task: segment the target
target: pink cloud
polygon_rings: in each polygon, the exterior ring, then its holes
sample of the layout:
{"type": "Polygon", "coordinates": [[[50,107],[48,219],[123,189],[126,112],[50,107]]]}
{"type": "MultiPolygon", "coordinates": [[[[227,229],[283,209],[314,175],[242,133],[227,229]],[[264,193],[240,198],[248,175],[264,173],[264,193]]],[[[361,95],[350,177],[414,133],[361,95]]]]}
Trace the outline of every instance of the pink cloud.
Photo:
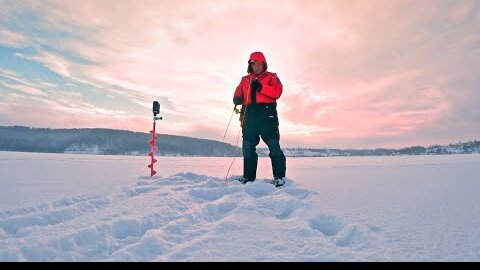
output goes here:
{"type": "MultiPolygon", "coordinates": [[[[323,88],[326,94],[322,95],[322,91],[315,92],[314,88],[303,88],[300,95],[285,95],[283,105],[287,109],[280,114],[288,121],[297,125],[298,132],[292,134],[304,135],[303,141],[305,145],[325,142],[337,138],[348,138],[354,140],[360,138],[366,138],[374,136],[400,136],[418,128],[432,123],[446,114],[449,108],[449,103],[442,91],[434,88],[416,88],[408,91],[404,91],[402,84],[409,81],[415,80],[423,74],[416,72],[409,72],[391,75],[371,81],[349,82],[342,84],[330,85],[323,88]],[[316,101],[313,101],[311,97],[317,95],[316,101]],[[336,94],[329,95],[329,91],[336,94]]],[[[296,128],[289,123],[288,124],[286,135],[296,128]]]]}
{"type": "Polygon", "coordinates": [[[89,127],[123,129],[127,126],[130,126],[132,130],[147,131],[150,120],[136,116],[131,116],[120,111],[109,110],[96,107],[86,103],[69,105],[67,102],[61,102],[51,101],[40,98],[28,98],[15,94],[11,94],[6,97],[11,100],[15,100],[18,102],[3,102],[0,111],[0,115],[5,115],[9,112],[30,112],[32,109],[32,101],[35,106],[35,113],[17,113],[15,116],[15,122],[5,119],[0,118],[3,125],[24,125],[38,127],[57,127],[68,128],[89,127]]]}
{"type": "Polygon", "coordinates": [[[69,69],[70,63],[63,58],[54,54],[45,52],[43,52],[39,55],[31,58],[31,60],[35,60],[42,63],[48,68],[54,72],[66,77],[70,77],[71,75],[69,69]]]}
{"type": "Polygon", "coordinates": [[[13,32],[7,29],[0,29],[0,45],[6,46],[9,47],[24,47],[27,45],[26,43],[28,39],[25,36],[18,33],[13,32]]]}
{"type": "Polygon", "coordinates": [[[32,96],[47,96],[47,94],[43,91],[39,89],[27,85],[17,84],[11,84],[3,82],[0,82],[0,85],[13,89],[32,96]]]}

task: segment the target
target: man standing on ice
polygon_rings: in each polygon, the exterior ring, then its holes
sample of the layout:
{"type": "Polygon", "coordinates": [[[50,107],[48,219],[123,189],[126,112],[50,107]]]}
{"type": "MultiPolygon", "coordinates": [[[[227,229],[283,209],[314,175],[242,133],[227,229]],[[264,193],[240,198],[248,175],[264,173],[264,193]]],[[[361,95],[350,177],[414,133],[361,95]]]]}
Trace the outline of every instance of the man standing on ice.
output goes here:
{"type": "Polygon", "coordinates": [[[260,136],[269,148],[275,186],[280,186],[285,185],[286,159],[281,149],[279,139],[280,141],[279,124],[276,100],[281,96],[283,89],[282,83],[276,74],[267,71],[268,65],[262,52],[255,52],[250,55],[248,63],[248,75],[243,77],[234,94],[233,101],[235,105],[242,105],[242,110],[240,118],[242,129],[243,141],[242,146],[244,162],[243,177],[238,181],[245,183],[251,181],[255,181],[257,168],[258,158],[256,151],[256,147],[260,141],[260,136]]]}

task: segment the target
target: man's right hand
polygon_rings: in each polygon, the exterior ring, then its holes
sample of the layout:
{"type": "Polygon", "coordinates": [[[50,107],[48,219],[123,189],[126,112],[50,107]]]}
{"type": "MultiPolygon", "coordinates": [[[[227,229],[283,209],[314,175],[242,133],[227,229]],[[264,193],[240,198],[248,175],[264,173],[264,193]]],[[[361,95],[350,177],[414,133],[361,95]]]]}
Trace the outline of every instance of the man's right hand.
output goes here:
{"type": "Polygon", "coordinates": [[[233,103],[236,105],[242,105],[243,101],[243,97],[234,97],[233,99],[233,103]]]}

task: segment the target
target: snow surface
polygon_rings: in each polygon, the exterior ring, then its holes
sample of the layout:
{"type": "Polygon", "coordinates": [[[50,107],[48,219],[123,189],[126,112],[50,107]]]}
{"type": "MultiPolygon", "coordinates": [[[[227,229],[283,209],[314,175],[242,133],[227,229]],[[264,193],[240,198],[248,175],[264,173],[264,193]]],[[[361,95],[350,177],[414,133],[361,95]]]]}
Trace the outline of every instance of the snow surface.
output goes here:
{"type": "MultiPolygon", "coordinates": [[[[0,261],[409,261],[450,261],[480,260],[480,183],[478,177],[480,155],[377,157],[289,158],[287,162],[289,178],[285,187],[277,188],[267,182],[271,171],[268,159],[259,159],[259,180],[243,185],[234,181],[223,181],[231,158],[159,158],[158,169],[160,177],[145,177],[147,158],[141,157],[97,156],[0,152],[0,261]]],[[[241,171],[241,159],[237,159],[231,173],[238,175],[241,171]]]]}

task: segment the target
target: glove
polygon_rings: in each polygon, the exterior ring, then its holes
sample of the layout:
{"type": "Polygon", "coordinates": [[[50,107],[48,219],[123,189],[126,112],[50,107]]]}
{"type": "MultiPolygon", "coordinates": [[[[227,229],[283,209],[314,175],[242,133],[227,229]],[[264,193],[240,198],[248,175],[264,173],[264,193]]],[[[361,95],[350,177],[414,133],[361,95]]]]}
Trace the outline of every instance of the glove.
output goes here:
{"type": "Polygon", "coordinates": [[[254,91],[260,92],[262,88],[262,84],[256,79],[254,80],[253,80],[251,85],[251,89],[254,91]]]}
{"type": "Polygon", "coordinates": [[[242,105],[243,101],[243,97],[234,97],[233,99],[233,103],[236,105],[242,105]]]}

